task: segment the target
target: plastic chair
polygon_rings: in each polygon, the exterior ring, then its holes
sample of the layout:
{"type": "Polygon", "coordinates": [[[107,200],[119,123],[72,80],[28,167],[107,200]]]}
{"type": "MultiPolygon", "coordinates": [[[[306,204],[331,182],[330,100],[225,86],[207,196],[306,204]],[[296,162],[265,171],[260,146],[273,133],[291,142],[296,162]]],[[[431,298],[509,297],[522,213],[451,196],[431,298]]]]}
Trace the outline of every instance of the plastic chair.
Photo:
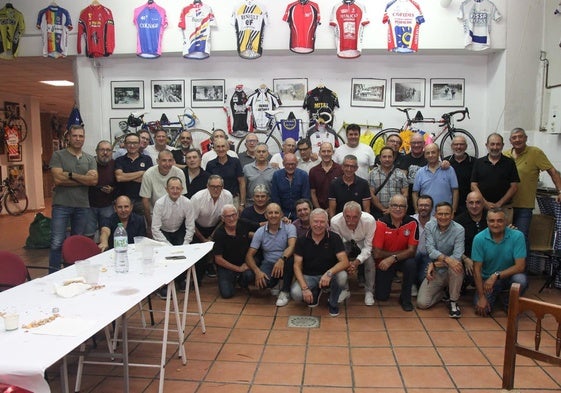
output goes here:
{"type": "Polygon", "coordinates": [[[64,262],[67,266],[73,264],[77,261],[89,258],[100,253],[100,250],[96,243],[91,239],[82,235],[74,235],[65,239],[62,246],[62,255],[64,262]]]}
{"type": "Polygon", "coordinates": [[[28,390],[17,386],[0,383],[0,393],[32,393],[32,392],[28,390]]]}
{"type": "Polygon", "coordinates": [[[537,214],[533,215],[529,231],[529,242],[530,253],[533,254],[545,257],[549,262],[549,268],[548,277],[544,284],[541,288],[538,293],[542,293],[543,289],[553,284],[561,269],[561,264],[559,260],[561,257],[561,250],[554,250],[555,238],[555,218],[549,215],[541,214],[537,214]]]}
{"type": "Polygon", "coordinates": [[[0,251],[0,291],[2,291],[19,285],[31,279],[29,273],[25,264],[21,257],[8,251],[0,251]]]}

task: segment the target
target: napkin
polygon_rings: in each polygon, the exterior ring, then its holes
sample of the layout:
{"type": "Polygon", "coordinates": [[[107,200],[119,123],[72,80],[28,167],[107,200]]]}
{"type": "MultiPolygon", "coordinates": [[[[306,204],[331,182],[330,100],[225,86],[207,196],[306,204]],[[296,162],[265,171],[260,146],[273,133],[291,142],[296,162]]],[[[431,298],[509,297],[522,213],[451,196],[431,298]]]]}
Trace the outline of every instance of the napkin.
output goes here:
{"type": "Polygon", "coordinates": [[[61,285],[55,284],[55,293],[59,296],[65,298],[69,298],[74,297],[80,295],[90,289],[91,285],[84,282],[73,282],[67,285],[61,285]]]}

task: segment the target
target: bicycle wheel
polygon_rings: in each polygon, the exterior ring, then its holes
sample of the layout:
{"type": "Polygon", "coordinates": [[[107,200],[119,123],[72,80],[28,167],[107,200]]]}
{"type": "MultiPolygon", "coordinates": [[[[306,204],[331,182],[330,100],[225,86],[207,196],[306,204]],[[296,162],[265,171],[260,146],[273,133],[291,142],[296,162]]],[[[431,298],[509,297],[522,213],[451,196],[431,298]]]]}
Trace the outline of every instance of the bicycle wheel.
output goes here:
{"type": "Polygon", "coordinates": [[[20,142],[23,142],[27,137],[28,132],[27,125],[24,119],[18,116],[13,116],[9,118],[8,123],[8,127],[17,129],[20,135],[20,142]]]}
{"type": "Polygon", "coordinates": [[[441,158],[447,157],[453,154],[453,149],[452,151],[451,145],[453,138],[457,136],[461,136],[465,138],[467,145],[466,153],[471,156],[477,158],[479,157],[479,151],[477,142],[473,136],[467,130],[463,129],[455,128],[446,134],[442,139],[440,143],[440,152],[441,158]]]}
{"type": "Polygon", "coordinates": [[[14,216],[20,215],[25,212],[28,206],[28,199],[26,195],[23,191],[14,190],[14,193],[8,192],[4,200],[4,204],[8,213],[14,216]]]}
{"type": "Polygon", "coordinates": [[[400,134],[401,130],[397,128],[387,128],[380,131],[374,136],[370,142],[370,146],[374,151],[376,155],[379,155],[381,148],[385,146],[387,138],[391,135],[400,134]]]}
{"type": "Polygon", "coordinates": [[[192,144],[193,148],[199,149],[203,154],[210,150],[210,138],[212,134],[208,131],[203,129],[198,128],[185,130],[191,132],[192,140],[192,144]]]}
{"type": "MultiPolygon", "coordinates": [[[[251,134],[258,136],[259,143],[266,141],[269,151],[270,155],[281,152],[281,144],[277,138],[273,135],[270,135],[269,139],[267,140],[268,133],[268,132],[255,131],[251,134]]],[[[240,153],[246,150],[245,144],[245,140],[250,133],[241,138],[239,142],[236,147],[236,153],[240,153]]]]}

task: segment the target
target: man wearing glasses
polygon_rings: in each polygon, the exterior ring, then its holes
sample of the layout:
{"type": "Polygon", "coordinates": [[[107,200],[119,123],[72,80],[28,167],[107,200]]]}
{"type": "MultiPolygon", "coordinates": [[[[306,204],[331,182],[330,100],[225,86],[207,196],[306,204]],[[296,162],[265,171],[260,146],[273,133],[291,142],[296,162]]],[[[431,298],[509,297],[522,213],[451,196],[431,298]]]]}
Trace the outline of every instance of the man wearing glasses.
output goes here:
{"type": "Polygon", "coordinates": [[[467,142],[464,136],[459,135],[454,137],[451,143],[453,154],[445,158],[444,160],[449,162],[451,166],[455,171],[458,183],[458,189],[459,193],[458,206],[456,211],[456,215],[460,214],[466,211],[466,199],[471,190],[471,176],[473,169],[475,158],[466,153],[467,146],[467,142]]]}
{"type": "Polygon", "coordinates": [[[183,169],[187,167],[186,159],[186,155],[192,148],[192,136],[190,131],[182,131],[179,137],[179,141],[181,147],[172,151],[173,156],[175,161],[175,164],[178,168],[183,169]]]}
{"type": "Polygon", "coordinates": [[[298,160],[298,168],[303,170],[309,174],[311,168],[318,164],[318,158],[316,154],[312,154],[312,150],[310,142],[307,138],[302,138],[297,143],[297,149],[300,156],[298,160]]]}
{"type": "Polygon", "coordinates": [[[346,155],[342,163],[343,172],[343,176],[334,179],[330,185],[329,194],[329,217],[333,217],[336,214],[342,212],[345,203],[353,200],[361,205],[364,212],[370,212],[371,197],[369,184],[366,180],[356,175],[358,168],[357,158],[353,155],[346,155]]]}
{"type": "MultiPolygon", "coordinates": [[[[257,135],[253,134],[254,133],[249,133],[245,139],[244,145],[245,143],[246,150],[238,155],[238,157],[243,168],[244,166],[253,162],[256,160],[256,149],[259,142],[257,135]]],[[[270,160],[270,155],[268,155],[266,160],[270,160]]]]}
{"type": "Polygon", "coordinates": [[[399,301],[403,310],[409,312],[413,310],[411,299],[411,288],[416,276],[416,263],[414,258],[419,240],[418,231],[418,224],[416,220],[406,214],[407,210],[407,200],[403,195],[399,194],[393,196],[390,200],[390,213],[382,217],[377,223],[373,243],[373,254],[376,266],[375,283],[375,298],[381,301],[389,300],[393,278],[398,268],[403,273],[401,293],[399,301]]]}

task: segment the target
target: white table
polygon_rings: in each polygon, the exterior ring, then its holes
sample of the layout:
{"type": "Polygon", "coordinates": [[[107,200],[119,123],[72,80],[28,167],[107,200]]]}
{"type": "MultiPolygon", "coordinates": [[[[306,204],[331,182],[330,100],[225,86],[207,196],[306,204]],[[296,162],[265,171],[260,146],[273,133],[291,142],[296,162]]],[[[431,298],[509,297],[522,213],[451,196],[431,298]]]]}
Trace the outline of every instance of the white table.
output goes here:
{"type": "MultiPolygon", "coordinates": [[[[142,274],[142,265],[139,254],[134,252],[134,245],[129,250],[130,271],[124,275],[113,272],[113,250],[98,255],[89,259],[107,268],[100,275],[100,283],[106,286],[101,289],[87,292],[72,298],[61,298],[53,292],[54,284],[76,276],[76,266],[71,266],[58,272],[32,281],[0,293],[0,312],[17,312],[20,316],[20,329],[13,331],[5,331],[0,317],[0,382],[17,385],[37,393],[50,392],[50,388],[44,378],[45,370],[113,321],[119,318],[153,292],[163,285],[168,284],[168,296],[166,301],[162,355],[160,366],[160,392],[163,391],[164,371],[171,304],[174,303],[174,312],[179,332],[180,355],[185,359],[183,331],[185,316],[181,322],[175,294],[174,279],[195,266],[193,265],[211,250],[213,243],[209,243],[159,248],[156,258],[156,268],[152,275],[142,274]],[[65,327],[75,326],[75,322],[79,322],[79,326],[72,335],[35,334],[32,330],[21,329],[21,325],[51,316],[55,307],[61,316],[54,323],[61,324],[60,334],[64,333],[65,327]],[[173,260],[165,260],[164,256],[184,254],[187,259],[173,260]]],[[[128,353],[123,352],[123,363],[125,367],[125,386],[128,387],[128,353]]],[[[126,337],[126,319],[123,317],[124,325],[123,348],[127,348],[126,337]]],[[[200,308],[200,301],[195,279],[195,286],[200,308]]]]}

